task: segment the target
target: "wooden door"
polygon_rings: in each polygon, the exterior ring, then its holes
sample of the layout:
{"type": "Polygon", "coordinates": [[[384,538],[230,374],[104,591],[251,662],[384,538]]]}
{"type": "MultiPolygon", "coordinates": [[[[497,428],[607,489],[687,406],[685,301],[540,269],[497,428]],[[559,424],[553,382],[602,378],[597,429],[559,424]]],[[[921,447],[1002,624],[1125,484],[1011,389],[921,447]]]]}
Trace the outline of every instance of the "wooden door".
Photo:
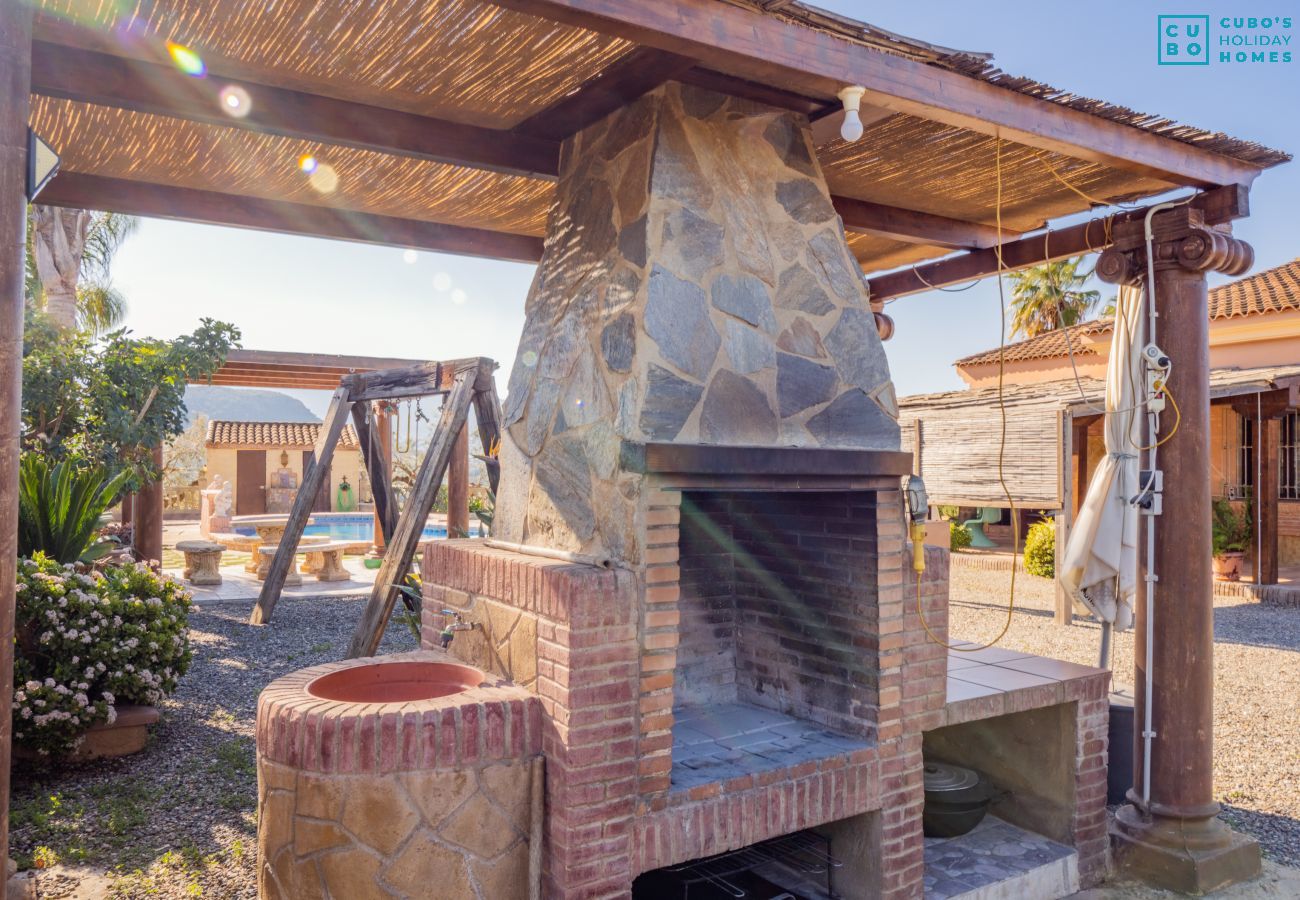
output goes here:
{"type": "MultiPolygon", "coordinates": [[[[330,493],[332,488],[332,481],[328,470],[325,477],[320,484],[320,488],[312,507],[312,512],[327,512],[331,511],[330,493]]],[[[303,469],[304,477],[309,466],[314,460],[314,450],[303,451],[303,469]]]]}
{"type": "Polygon", "coordinates": [[[266,450],[237,450],[236,492],[235,511],[236,515],[258,515],[266,513],[266,450]]]}

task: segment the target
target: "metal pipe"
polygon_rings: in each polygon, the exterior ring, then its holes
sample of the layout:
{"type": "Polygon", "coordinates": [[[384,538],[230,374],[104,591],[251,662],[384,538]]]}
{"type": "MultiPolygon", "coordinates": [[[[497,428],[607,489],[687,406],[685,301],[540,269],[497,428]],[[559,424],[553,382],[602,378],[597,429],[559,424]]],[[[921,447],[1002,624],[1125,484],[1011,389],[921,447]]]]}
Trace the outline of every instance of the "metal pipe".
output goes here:
{"type": "Polygon", "coordinates": [[[489,538],[483,541],[488,548],[504,550],[539,557],[609,569],[615,565],[608,557],[598,557],[574,552],[498,540],[489,538]]]}

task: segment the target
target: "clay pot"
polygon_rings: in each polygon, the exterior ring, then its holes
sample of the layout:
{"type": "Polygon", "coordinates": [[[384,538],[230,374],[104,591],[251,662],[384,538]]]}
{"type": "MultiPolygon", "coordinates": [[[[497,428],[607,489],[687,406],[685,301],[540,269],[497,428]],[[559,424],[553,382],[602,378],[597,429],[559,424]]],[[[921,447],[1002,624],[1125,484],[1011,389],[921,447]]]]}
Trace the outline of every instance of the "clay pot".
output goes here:
{"type": "Polygon", "coordinates": [[[157,722],[160,716],[158,710],[152,706],[121,704],[116,707],[116,717],[113,724],[97,724],[88,730],[81,745],[67,758],[71,761],[82,762],[100,758],[122,756],[140,752],[146,745],[149,726],[157,722]]]}
{"type": "Polygon", "coordinates": [[[1226,552],[1213,556],[1213,572],[1215,580],[1226,582],[1239,582],[1241,569],[1245,554],[1241,552],[1226,552]]]}

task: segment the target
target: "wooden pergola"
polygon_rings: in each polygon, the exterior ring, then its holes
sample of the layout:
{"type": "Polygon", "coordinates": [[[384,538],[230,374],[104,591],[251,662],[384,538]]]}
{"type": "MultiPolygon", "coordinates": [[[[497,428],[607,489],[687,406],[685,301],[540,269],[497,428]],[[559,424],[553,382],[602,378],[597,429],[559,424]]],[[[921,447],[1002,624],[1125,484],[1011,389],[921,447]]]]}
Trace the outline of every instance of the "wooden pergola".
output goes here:
{"type": "MultiPolygon", "coordinates": [[[[1104,202],[1138,202],[1182,187],[1206,192],[1196,205],[1162,215],[1162,247],[1245,215],[1248,187],[1261,172],[1290,158],[1265,147],[1070,94],[1001,72],[983,55],[949,50],[783,0],[433,0],[419,4],[225,0],[150,0],[127,7],[62,0],[0,3],[0,382],[9,387],[0,404],[0,486],[15,484],[21,355],[24,188],[28,124],[62,155],[63,169],[39,198],[44,203],[520,261],[540,259],[565,139],[673,79],[807,115],[817,158],[879,311],[888,298],[998,271],[997,241],[1010,268],[1132,240],[1121,221],[1043,233],[1048,222],[1104,202]],[[850,144],[837,137],[840,88],[863,85],[864,137],[850,144]],[[190,59],[185,73],[169,58],[169,41],[203,59],[202,78],[190,59]],[[891,269],[923,262],[937,267],[886,275],[891,269]]],[[[0,728],[8,729],[16,515],[11,489],[0,512],[0,728]]],[[[1178,803],[1208,802],[1208,744],[1178,803]]],[[[0,817],[7,808],[8,731],[0,735],[0,817]]],[[[1202,639],[1206,617],[1179,615],[1189,646],[1202,639]]],[[[1187,671],[1205,663],[1175,655],[1159,662],[1164,671],[1187,671]]],[[[1197,304],[1197,285],[1177,283],[1179,302],[1197,304]]],[[[1214,260],[1194,257],[1202,307],[1204,271],[1214,260]]],[[[1201,595],[1201,584],[1189,584],[1164,596],[1201,595]]],[[[1161,455],[1169,461],[1181,452],[1177,440],[1161,455]]],[[[1179,387],[1194,402],[1204,391],[1179,387]]]]}

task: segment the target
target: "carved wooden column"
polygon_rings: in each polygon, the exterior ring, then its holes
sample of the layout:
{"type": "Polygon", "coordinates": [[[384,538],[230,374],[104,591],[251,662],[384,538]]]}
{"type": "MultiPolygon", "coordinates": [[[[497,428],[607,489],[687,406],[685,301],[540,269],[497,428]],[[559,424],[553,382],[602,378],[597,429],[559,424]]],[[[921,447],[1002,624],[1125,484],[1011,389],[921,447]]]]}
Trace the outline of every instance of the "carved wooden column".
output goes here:
{"type": "MultiPolygon", "coordinates": [[[[1140,594],[1136,625],[1136,720],[1135,784],[1117,815],[1113,835],[1117,860],[1126,871],[1158,886],[1198,895],[1257,875],[1261,867],[1257,842],[1233,832],[1217,817],[1221,807],[1213,798],[1212,762],[1213,612],[1210,556],[1209,344],[1206,272],[1212,270],[1241,275],[1254,260],[1251,248],[1222,229],[1206,227],[1201,211],[1184,205],[1156,214],[1153,223],[1157,343],[1173,363],[1167,386],[1181,413],[1175,414],[1171,403],[1162,416],[1157,464],[1164,474],[1163,516],[1142,518],[1144,530],[1156,523],[1154,558],[1143,558],[1140,586],[1149,573],[1154,575],[1154,646],[1148,660],[1144,638],[1148,615],[1145,589],[1140,594]],[[1153,675],[1149,803],[1143,799],[1143,727],[1146,703],[1143,687],[1148,665],[1153,675]]],[[[1115,228],[1115,245],[1100,258],[1097,271],[1106,281],[1146,283],[1146,256],[1142,221],[1115,228]]]]}
{"type": "MultiPolygon", "coordinates": [[[[0,2],[0,864],[8,861],[8,829],[14,624],[17,541],[17,492],[21,414],[21,380],[24,309],[23,293],[26,214],[25,193],[29,104],[32,11],[28,3],[0,2]]],[[[5,875],[0,875],[0,899],[5,895],[5,875]]]]}

